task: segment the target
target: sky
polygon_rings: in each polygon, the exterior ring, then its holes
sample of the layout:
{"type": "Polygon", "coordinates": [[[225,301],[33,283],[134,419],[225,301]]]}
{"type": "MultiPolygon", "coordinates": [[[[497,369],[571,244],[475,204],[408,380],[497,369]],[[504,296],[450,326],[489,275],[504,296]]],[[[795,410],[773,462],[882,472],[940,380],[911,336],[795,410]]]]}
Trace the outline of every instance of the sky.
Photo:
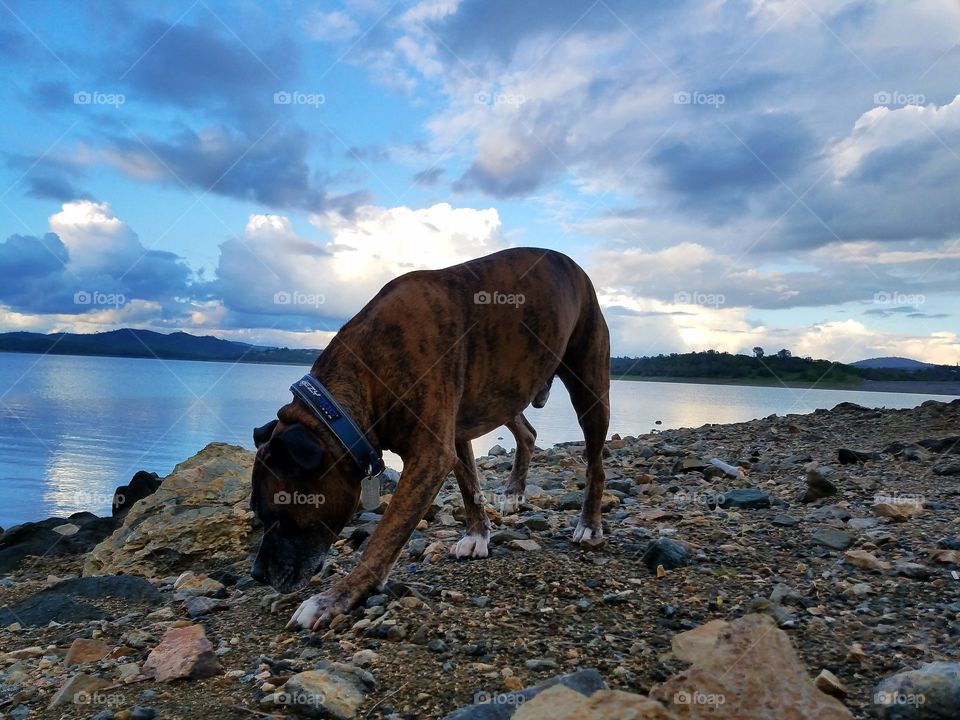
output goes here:
{"type": "Polygon", "coordinates": [[[548,247],[567,253],[588,270],[605,310],[615,355],[641,355],[709,349],[748,353],[755,346],[844,362],[897,354],[937,363],[960,363],[960,4],[952,0],[524,0],[346,0],[342,2],[213,2],[90,3],[0,0],[0,256],[0,330],[93,332],[123,327],[192,332],[269,345],[320,347],[391,278],[413,269],[442,267],[512,246],[548,247]]]}

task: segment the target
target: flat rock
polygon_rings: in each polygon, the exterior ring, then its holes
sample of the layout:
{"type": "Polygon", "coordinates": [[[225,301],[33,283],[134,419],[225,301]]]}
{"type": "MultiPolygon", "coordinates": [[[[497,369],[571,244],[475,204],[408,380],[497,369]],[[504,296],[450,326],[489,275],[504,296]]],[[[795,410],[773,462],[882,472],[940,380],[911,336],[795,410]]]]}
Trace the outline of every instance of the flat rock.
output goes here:
{"type": "Polygon", "coordinates": [[[770,508],[771,502],[768,494],[756,488],[743,488],[724,492],[720,501],[719,506],[725,509],[737,508],[738,509],[751,509],[770,508]]]}
{"type": "Polygon", "coordinates": [[[143,673],[159,682],[163,682],[183,678],[198,678],[209,677],[218,674],[221,670],[212,645],[205,635],[204,628],[200,625],[189,625],[184,627],[172,628],[165,633],[160,643],[152,650],[143,666],[143,673]]]}
{"type": "Polygon", "coordinates": [[[109,681],[102,678],[94,677],[84,673],[80,673],[69,678],[55,693],[49,705],[50,709],[73,703],[82,706],[89,706],[95,693],[110,685],[109,681]]]}
{"type": "Polygon", "coordinates": [[[562,685],[556,685],[540,693],[530,701],[521,705],[513,715],[513,720],[613,720],[674,720],[677,716],[659,703],[644,696],[621,691],[601,690],[588,697],[562,685]]]}
{"type": "Polygon", "coordinates": [[[868,570],[885,570],[890,569],[891,565],[889,562],[881,561],[874,555],[868,551],[857,549],[847,550],[844,554],[844,561],[849,564],[868,570]]]}
{"type": "Polygon", "coordinates": [[[47,625],[50,621],[65,622],[74,622],[104,618],[107,614],[96,606],[76,599],[70,595],[46,590],[6,607],[0,607],[0,627],[19,622],[22,626],[34,626],[47,625]]]}
{"type": "Polygon", "coordinates": [[[812,534],[811,539],[815,544],[824,546],[834,550],[844,550],[850,547],[853,541],[852,536],[844,531],[827,527],[818,529],[812,534]]]}
{"type": "Polygon", "coordinates": [[[109,654],[111,650],[110,646],[103,642],[95,639],[77,638],[72,643],[65,657],[64,662],[66,666],[95,662],[103,658],[109,654]]]}

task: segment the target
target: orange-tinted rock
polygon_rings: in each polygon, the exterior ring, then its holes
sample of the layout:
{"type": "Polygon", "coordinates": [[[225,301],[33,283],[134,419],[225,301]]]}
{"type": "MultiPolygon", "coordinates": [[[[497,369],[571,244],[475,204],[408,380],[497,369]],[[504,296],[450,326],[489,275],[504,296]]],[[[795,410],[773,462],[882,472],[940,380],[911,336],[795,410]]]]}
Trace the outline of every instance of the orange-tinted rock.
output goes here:
{"type": "Polygon", "coordinates": [[[166,632],[159,645],[152,650],[143,666],[143,674],[152,677],[160,683],[181,678],[199,678],[208,677],[218,674],[221,670],[212,645],[206,637],[203,627],[199,625],[189,625],[184,627],[172,628],[166,632]]]}

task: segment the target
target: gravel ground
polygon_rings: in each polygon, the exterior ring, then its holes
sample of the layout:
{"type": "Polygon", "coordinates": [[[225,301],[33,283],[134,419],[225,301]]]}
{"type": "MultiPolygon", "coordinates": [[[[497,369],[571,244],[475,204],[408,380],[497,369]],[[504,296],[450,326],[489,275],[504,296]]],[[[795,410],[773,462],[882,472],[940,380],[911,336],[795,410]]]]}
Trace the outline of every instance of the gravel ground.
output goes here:
{"type": "MultiPolygon", "coordinates": [[[[143,678],[127,684],[115,680],[95,704],[47,709],[52,694],[72,672],[60,659],[76,637],[99,637],[111,646],[131,647],[130,657],[89,665],[86,672],[116,679],[120,662],[142,662],[172,622],[183,621],[184,603],[166,594],[160,603],[99,598],[93,601],[113,618],[78,622],[65,610],[60,625],[0,629],[0,714],[25,717],[149,717],[133,706],[150,707],[162,718],[235,718],[282,712],[269,700],[289,675],[324,660],[363,665],[376,679],[357,716],[436,718],[486,695],[517,689],[578,668],[597,667],[610,687],[645,693],[685,665],[669,655],[671,637],[713,619],[733,619],[750,611],[771,613],[788,633],[813,678],[826,667],[848,688],[845,704],[856,717],[866,717],[874,686],[892,673],[927,662],[958,659],[960,639],[960,566],[955,552],[960,514],[960,445],[917,442],[960,437],[960,400],[948,404],[931,402],[910,410],[870,410],[845,403],[830,411],[611,439],[607,459],[606,540],[598,547],[582,548],[570,544],[576,493],[583,486],[584,468],[577,443],[538,452],[531,466],[526,502],[518,515],[502,518],[491,508],[495,529],[491,558],[459,562],[447,552],[462,532],[462,510],[452,478],[396,566],[390,591],[325,632],[287,631],[284,626],[301,597],[278,597],[246,579],[247,561],[215,569],[226,586],[225,607],[200,618],[226,672],[218,677],[161,684],[143,678]],[[681,567],[644,555],[658,538],[669,551],[687,552],[681,567]],[[728,478],[707,463],[715,457],[746,469],[746,475],[728,478]],[[2,659],[2,653],[35,646],[46,649],[36,657],[2,659]],[[840,448],[878,455],[840,464],[840,448]],[[902,522],[883,516],[877,502],[892,506],[902,522]],[[809,502],[812,487],[825,497],[809,502]],[[736,488],[757,491],[742,499],[736,488]]],[[[0,583],[0,606],[12,604],[80,571],[82,557],[31,559],[0,583]]],[[[331,556],[318,590],[352,567],[360,555],[346,540],[331,556]]],[[[478,458],[491,501],[495,499],[512,457],[478,458]]],[[[368,527],[376,516],[364,516],[354,527],[368,527]]],[[[167,594],[170,580],[156,585],[167,594]]]]}

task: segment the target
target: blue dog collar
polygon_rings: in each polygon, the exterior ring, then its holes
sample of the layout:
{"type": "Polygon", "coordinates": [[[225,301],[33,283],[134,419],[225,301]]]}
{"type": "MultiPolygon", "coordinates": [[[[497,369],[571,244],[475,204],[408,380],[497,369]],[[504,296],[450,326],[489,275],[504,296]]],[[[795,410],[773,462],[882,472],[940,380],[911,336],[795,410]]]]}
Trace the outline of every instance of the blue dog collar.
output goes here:
{"type": "Polygon", "coordinates": [[[380,454],[369,442],[350,416],[318,379],[311,374],[307,374],[290,387],[291,392],[308,406],[314,415],[325,424],[345,448],[368,478],[381,474],[385,466],[380,454]]]}

